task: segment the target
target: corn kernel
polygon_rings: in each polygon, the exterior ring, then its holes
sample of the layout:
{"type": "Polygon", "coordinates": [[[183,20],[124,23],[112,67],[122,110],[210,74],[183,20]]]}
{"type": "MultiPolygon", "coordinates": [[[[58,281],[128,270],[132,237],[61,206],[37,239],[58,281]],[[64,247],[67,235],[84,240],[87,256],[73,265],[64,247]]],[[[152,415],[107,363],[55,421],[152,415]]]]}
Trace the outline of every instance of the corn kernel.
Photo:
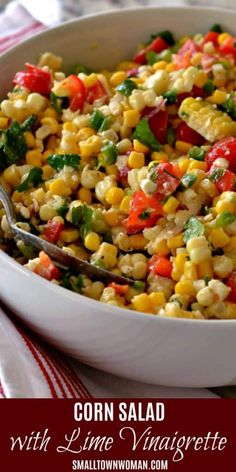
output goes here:
{"type": "Polygon", "coordinates": [[[113,208],[112,208],[108,210],[104,215],[105,220],[109,226],[113,227],[118,226],[119,222],[119,211],[113,208]]]}
{"type": "Polygon", "coordinates": [[[198,276],[201,280],[202,279],[206,276],[207,276],[211,278],[213,277],[213,272],[212,268],[211,261],[204,261],[197,265],[197,270],[198,276]]]}
{"type": "Polygon", "coordinates": [[[164,305],[166,302],[165,296],[163,292],[151,292],[153,293],[149,294],[149,299],[151,302],[153,308],[154,310],[156,306],[164,305]]]}
{"type": "Polygon", "coordinates": [[[35,140],[34,136],[31,132],[27,131],[24,133],[24,137],[28,148],[30,149],[34,148],[35,144],[35,140]]]}
{"type": "Polygon", "coordinates": [[[225,247],[225,249],[224,250],[228,252],[232,252],[236,250],[236,235],[230,238],[230,240],[225,247]]]}
{"type": "Polygon", "coordinates": [[[35,167],[41,167],[42,165],[42,154],[40,151],[36,150],[29,150],[31,151],[27,151],[25,158],[28,165],[31,165],[35,167]]]}
{"type": "Polygon", "coordinates": [[[163,241],[159,241],[153,244],[153,252],[156,254],[164,256],[169,254],[170,252],[170,248],[169,248],[166,240],[161,240],[163,241]]]}
{"type": "Polygon", "coordinates": [[[65,183],[63,179],[59,178],[50,182],[49,186],[49,190],[51,191],[53,195],[65,196],[69,196],[71,194],[71,190],[65,183]]]}
{"type": "Polygon", "coordinates": [[[182,158],[178,161],[178,165],[182,173],[186,173],[188,169],[190,162],[191,161],[187,158],[182,158]]]}
{"type": "Polygon", "coordinates": [[[54,108],[53,107],[49,107],[44,110],[43,115],[44,117],[48,117],[53,118],[57,120],[58,118],[58,114],[54,108]]]}
{"type": "Polygon", "coordinates": [[[193,169],[198,169],[203,171],[206,172],[207,170],[207,163],[205,162],[192,159],[191,160],[188,167],[188,171],[195,170],[193,169]]]}
{"type": "Polygon", "coordinates": [[[234,203],[228,201],[223,199],[224,200],[218,200],[215,206],[215,210],[217,214],[219,214],[225,211],[227,211],[233,213],[234,213],[235,209],[235,207],[234,203]]]}
{"type": "Polygon", "coordinates": [[[172,72],[176,70],[176,64],[172,63],[168,63],[165,70],[167,71],[165,72],[172,72]]]}
{"type": "Polygon", "coordinates": [[[106,200],[107,203],[111,205],[119,205],[121,202],[124,196],[124,190],[120,188],[116,187],[112,187],[108,189],[105,196],[106,200]]]}
{"type": "Polygon", "coordinates": [[[141,293],[143,294],[136,295],[132,300],[132,304],[135,310],[138,311],[149,313],[152,313],[153,311],[153,306],[148,294],[146,293],[141,293]]]}
{"type": "Polygon", "coordinates": [[[47,164],[42,167],[43,175],[43,179],[46,180],[50,179],[53,176],[54,172],[54,171],[50,165],[47,164]]]}
{"type": "Polygon", "coordinates": [[[196,267],[191,261],[186,261],[184,265],[184,278],[192,281],[197,280],[198,277],[196,267]]]}
{"type": "Polygon", "coordinates": [[[227,99],[227,93],[223,91],[219,90],[215,90],[212,95],[207,98],[208,101],[214,104],[219,105],[223,104],[227,99]]]}
{"type": "Polygon", "coordinates": [[[85,159],[85,160],[90,158],[95,155],[99,153],[101,149],[102,143],[102,141],[100,137],[96,136],[91,136],[85,141],[80,141],[80,151],[81,157],[85,159]]]}
{"type": "Polygon", "coordinates": [[[227,245],[230,241],[230,238],[225,232],[222,228],[216,228],[218,229],[213,229],[210,234],[211,241],[214,247],[217,248],[222,248],[227,245]]]}
{"type": "Polygon", "coordinates": [[[171,238],[167,241],[167,244],[170,249],[176,249],[184,246],[183,235],[183,233],[179,233],[171,238]]]}
{"type": "Polygon", "coordinates": [[[182,153],[185,154],[187,154],[189,150],[193,147],[192,144],[179,140],[177,140],[175,144],[176,150],[177,150],[182,153]]]}
{"type": "Polygon", "coordinates": [[[174,197],[172,196],[171,195],[163,206],[163,211],[168,214],[173,214],[179,205],[179,201],[174,197]]]}
{"type": "Polygon", "coordinates": [[[84,127],[80,129],[77,134],[76,137],[78,140],[79,141],[85,141],[89,138],[95,134],[95,132],[92,128],[88,127],[84,127]]]}
{"type": "Polygon", "coordinates": [[[81,187],[77,193],[77,196],[80,201],[87,204],[91,204],[92,202],[92,194],[90,190],[82,187],[82,189],[81,187]]]}
{"type": "Polygon", "coordinates": [[[120,206],[119,208],[122,213],[129,214],[131,206],[132,198],[130,195],[126,195],[128,196],[125,196],[122,200],[120,204],[120,206]]]}
{"type": "MultiPolygon", "coordinates": [[[[201,64],[201,62],[203,55],[200,51],[199,53],[194,54],[190,61],[192,66],[197,66],[201,64]]],[[[197,85],[196,83],[194,84],[200,87],[203,85],[197,85]]],[[[205,81],[203,84],[204,85],[205,81]]]]}
{"type": "Polygon", "coordinates": [[[8,120],[9,122],[8,118],[4,117],[0,117],[0,129],[3,129],[7,128],[8,124],[8,120]]]}
{"type": "Polygon", "coordinates": [[[110,78],[110,84],[114,87],[115,87],[122,83],[126,79],[127,73],[126,75],[125,71],[118,71],[114,73],[113,73],[110,78]]]}
{"type": "Polygon", "coordinates": [[[78,130],[78,129],[75,123],[68,121],[67,121],[63,123],[63,130],[68,131],[72,133],[76,133],[78,130]]]}
{"type": "Polygon", "coordinates": [[[134,62],[130,61],[124,61],[120,63],[117,67],[118,70],[128,70],[136,67],[138,65],[134,62]]]}
{"type": "Polygon", "coordinates": [[[42,189],[44,188],[39,188],[31,192],[31,196],[33,200],[34,199],[41,205],[45,202],[45,198],[46,194],[44,190],[42,189]]]}
{"type": "Polygon", "coordinates": [[[50,117],[45,117],[41,119],[40,122],[43,125],[41,126],[46,126],[50,128],[51,134],[56,134],[58,133],[60,128],[59,125],[58,121],[54,118],[50,117]]]}
{"type": "Polygon", "coordinates": [[[106,171],[106,174],[109,175],[115,175],[117,178],[118,174],[118,170],[115,164],[111,165],[109,165],[105,167],[106,171]]]}
{"type": "Polygon", "coordinates": [[[77,241],[79,238],[79,234],[80,236],[79,230],[75,228],[66,228],[68,229],[63,229],[60,234],[60,238],[63,242],[67,243],[71,243],[77,241]]]}
{"type": "Polygon", "coordinates": [[[166,61],[159,61],[155,63],[154,62],[153,67],[152,65],[154,71],[161,70],[162,70],[166,69],[167,63],[166,61]]]}
{"type": "Polygon", "coordinates": [[[195,294],[195,290],[193,284],[191,280],[183,280],[185,281],[180,281],[176,283],[175,288],[175,293],[177,294],[190,296],[194,296],[195,294]]]}
{"type": "Polygon", "coordinates": [[[136,139],[134,139],[133,142],[133,147],[136,152],[141,152],[145,154],[149,152],[149,148],[150,147],[146,146],[136,139]]]}
{"type": "Polygon", "coordinates": [[[129,156],[128,161],[128,166],[133,169],[140,168],[144,167],[145,163],[145,157],[144,153],[140,152],[132,151],[129,156]]]}
{"type": "Polygon", "coordinates": [[[4,180],[13,187],[15,187],[20,184],[21,178],[21,176],[15,164],[12,165],[4,170],[3,175],[4,180]]]}
{"type": "Polygon", "coordinates": [[[231,37],[231,35],[229,33],[225,32],[223,33],[221,33],[218,37],[218,42],[220,45],[224,43],[225,40],[231,37]]]}
{"type": "Polygon", "coordinates": [[[87,249],[91,251],[96,251],[99,249],[100,245],[100,238],[98,234],[94,232],[91,232],[87,234],[85,238],[84,244],[86,248],[87,249]]]}
{"type": "Polygon", "coordinates": [[[85,249],[81,247],[76,245],[77,244],[71,244],[67,247],[72,250],[75,256],[79,258],[84,260],[88,260],[89,259],[89,255],[85,249]]]}
{"type": "Polygon", "coordinates": [[[161,161],[167,162],[169,159],[169,158],[168,154],[162,151],[154,151],[153,153],[152,151],[151,157],[152,161],[162,162],[161,161]]]}
{"type": "Polygon", "coordinates": [[[131,127],[131,128],[136,126],[140,120],[140,113],[137,111],[139,110],[127,110],[129,111],[124,111],[124,115],[123,113],[124,119],[124,126],[127,127],[131,127]]]}
{"type": "MultiPolygon", "coordinates": [[[[207,74],[203,71],[199,71],[199,72],[195,80],[195,85],[198,87],[202,88],[205,84],[207,82],[208,78],[207,74]]],[[[195,55],[194,57],[195,59],[197,55],[195,55]]],[[[201,54],[200,52],[199,54],[201,54]]]]}
{"type": "Polygon", "coordinates": [[[94,85],[98,82],[98,78],[97,75],[98,74],[92,73],[91,74],[84,77],[83,80],[85,87],[90,87],[94,85]]]}
{"type": "Polygon", "coordinates": [[[143,250],[147,244],[148,243],[147,239],[142,235],[144,234],[134,234],[136,235],[131,235],[129,238],[130,247],[134,250],[143,250]]]}

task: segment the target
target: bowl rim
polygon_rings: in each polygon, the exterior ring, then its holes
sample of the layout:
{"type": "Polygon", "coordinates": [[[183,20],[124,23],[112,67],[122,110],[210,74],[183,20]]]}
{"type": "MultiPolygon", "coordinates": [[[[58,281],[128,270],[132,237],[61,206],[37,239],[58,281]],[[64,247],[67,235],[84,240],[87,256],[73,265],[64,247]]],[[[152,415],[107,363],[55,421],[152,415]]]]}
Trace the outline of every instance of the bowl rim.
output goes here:
{"type": "MultiPolygon", "coordinates": [[[[133,7],[111,10],[90,14],[75,18],[45,29],[37,33],[32,36],[21,41],[16,45],[10,47],[0,55],[0,62],[6,58],[13,52],[16,51],[26,44],[34,43],[41,37],[49,35],[53,32],[59,30],[66,29],[75,24],[92,20],[97,18],[106,17],[113,17],[122,16],[128,13],[140,12],[145,10],[150,12],[161,11],[187,11],[191,12],[196,11],[210,14],[213,11],[222,14],[227,14],[236,16],[236,10],[229,8],[222,8],[211,6],[169,6],[159,6],[137,7],[133,7]]],[[[2,258],[17,271],[23,271],[24,275],[35,278],[35,281],[44,288],[55,292],[56,294],[65,296],[73,301],[78,301],[79,297],[86,298],[87,303],[91,305],[91,309],[96,308],[99,302],[105,313],[114,316],[111,312],[110,306],[100,301],[89,298],[84,295],[75,293],[63,287],[56,285],[32,272],[28,269],[21,265],[6,253],[0,249],[0,259],[2,258]]],[[[112,313],[114,309],[115,315],[125,318],[132,316],[135,320],[144,318],[149,320],[153,319],[157,323],[171,323],[175,325],[188,325],[194,322],[200,326],[203,322],[205,327],[212,326],[218,326],[225,324],[229,327],[236,324],[236,319],[213,319],[215,320],[203,319],[173,318],[157,316],[149,313],[145,313],[121,307],[112,306],[112,313]]]]}
{"type": "MultiPolygon", "coordinates": [[[[0,262],[2,257],[8,265],[9,264],[13,270],[23,272],[25,277],[32,277],[41,287],[56,293],[56,295],[68,298],[73,302],[79,302],[80,297],[84,300],[91,306],[91,310],[99,305],[105,312],[113,316],[113,309],[115,314],[127,318],[127,316],[135,318],[155,319],[157,323],[167,322],[177,324],[189,324],[194,322],[198,325],[204,323],[204,326],[221,325],[226,322],[227,326],[236,324],[236,319],[199,319],[175,318],[158,316],[150,313],[145,313],[138,311],[112,305],[112,313],[111,310],[111,306],[98,300],[93,299],[81,294],[77,293],[58,285],[54,284],[51,282],[36,274],[20,264],[16,260],[0,249],[0,262]]],[[[1,271],[1,265],[0,267],[0,273],[1,271]]]]}

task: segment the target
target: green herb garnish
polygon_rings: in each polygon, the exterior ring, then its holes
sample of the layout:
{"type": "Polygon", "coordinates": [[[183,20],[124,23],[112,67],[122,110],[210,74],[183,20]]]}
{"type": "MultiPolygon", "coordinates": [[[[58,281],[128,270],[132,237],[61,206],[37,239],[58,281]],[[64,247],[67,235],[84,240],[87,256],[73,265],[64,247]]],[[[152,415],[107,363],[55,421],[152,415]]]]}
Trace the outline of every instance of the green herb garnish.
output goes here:
{"type": "Polygon", "coordinates": [[[32,128],[37,120],[37,116],[33,114],[29,116],[24,122],[21,126],[22,133],[23,132],[32,130],[32,128]]]}
{"type": "Polygon", "coordinates": [[[92,128],[97,131],[99,130],[104,120],[104,116],[101,111],[97,110],[95,110],[92,114],[90,118],[90,124],[91,128],[92,128]]]}
{"type": "Polygon", "coordinates": [[[50,100],[51,106],[55,109],[58,114],[60,114],[62,110],[62,98],[57,96],[52,92],[50,94],[50,100]]]}
{"type": "Polygon", "coordinates": [[[203,86],[203,90],[207,93],[211,94],[215,89],[216,88],[212,80],[209,79],[203,86]]]}
{"type": "Polygon", "coordinates": [[[35,187],[41,183],[42,181],[42,177],[43,173],[42,169],[37,167],[33,167],[30,171],[27,177],[20,185],[16,187],[16,189],[18,192],[22,192],[31,188],[35,187]]]}
{"type": "Polygon", "coordinates": [[[189,151],[189,157],[192,159],[200,161],[204,161],[205,156],[206,152],[203,148],[197,146],[193,146],[189,151]]]}
{"type": "Polygon", "coordinates": [[[216,23],[212,25],[210,29],[210,31],[214,32],[219,33],[221,34],[223,31],[221,25],[217,23],[216,23]]]}
{"type": "Polygon", "coordinates": [[[2,131],[2,135],[0,145],[0,153],[1,165],[0,163],[2,169],[23,159],[28,149],[24,136],[22,128],[17,121],[13,121],[10,126],[7,130],[2,131]]]}
{"type": "Polygon", "coordinates": [[[93,209],[89,207],[85,204],[72,208],[72,222],[75,226],[79,226],[82,239],[84,240],[86,236],[91,229],[93,214],[93,209]]]}
{"type": "Polygon", "coordinates": [[[58,171],[62,169],[65,166],[71,167],[75,169],[78,169],[80,164],[80,156],[77,154],[53,154],[49,156],[47,160],[48,164],[53,168],[58,171]]]}
{"type": "Polygon", "coordinates": [[[161,148],[160,144],[157,139],[156,139],[149,126],[148,122],[146,118],[142,118],[136,127],[133,134],[133,139],[137,139],[138,140],[143,144],[147,146],[156,151],[159,151],[161,148]]]}
{"type": "Polygon", "coordinates": [[[187,222],[184,227],[184,235],[183,239],[186,244],[187,242],[187,241],[195,237],[201,236],[203,235],[205,231],[205,227],[204,226],[196,217],[193,216],[189,218],[189,219],[187,222]]]}
{"type": "Polygon", "coordinates": [[[176,103],[177,99],[177,95],[175,91],[173,90],[172,90],[165,92],[163,95],[163,97],[166,99],[168,104],[172,104],[176,103]]]}
{"type": "Polygon", "coordinates": [[[136,84],[133,80],[130,79],[126,79],[125,81],[116,87],[116,91],[126,96],[127,97],[129,97],[134,89],[137,89],[137,85],[136,84]]]}
{"type": "Polygon", "coordinates": [[[102,156],[102,160],[101,164],[104,166],[111,165],[115,163],[117,159],[118,153],[118,151],[115,145],[112,141],[108,141],[102,146],[101,150],[102,156]]]}
{"type": "Polygon", "coordinates": [[[69,205],[67,201],[65,200],[63,204],[60,207],[56,208],[56,211],[58,215],[64,218],[67,213],[69,210],[69,205]]]}
{"type": "Polygon", "coordinates": [[[188,188],[192,186],[196,181],[197,180],[197,176],[193,174],[189,173],[187,173],[182,177],[181,182],[181,184],[186,188],[188,188]]]}
{"type": "Polygon", "coordinates": [[[210,180],[214,182],[218,182],[224,175],[225,174],[225,170],[221,168],[218,168],[214,169],[210,176],[210,180]]]}
{"type": "Polygon", "coordinates": [[[227,99],[221,106],[225,112],[229,115],[234,119],[236,119],[236,105],[234,92],[231,92],[228,98],[227,99]]]}

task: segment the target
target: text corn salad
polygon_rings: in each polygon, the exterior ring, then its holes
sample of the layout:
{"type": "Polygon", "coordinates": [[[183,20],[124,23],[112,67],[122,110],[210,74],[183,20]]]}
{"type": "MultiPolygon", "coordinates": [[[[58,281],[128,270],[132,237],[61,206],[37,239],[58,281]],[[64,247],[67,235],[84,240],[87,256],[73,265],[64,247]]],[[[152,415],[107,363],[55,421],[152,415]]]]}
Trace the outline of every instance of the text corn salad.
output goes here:
{"type": "Polygon", "coordinates": [[[13,80],[13,88],[0,105],[0,182],[11,195],[19,226],[60,247],[65,251],[116,274],[133,278],[133,285],[106,284],[77,273],[60,269],[43,251],[37,254],[33,248],[13,239],[3,207],[0,205],[0,247],[28,269],[56,284],[107,304],[164,317],[199,319],[236,319],[236,38],[216,24],[206,33],[175,40],[169,30],[152,35],[139,49],[132,59],[119,64],[115,70],[94,71],[78,63],[68,75],[63,72],[61,58],[47,52],[42,55],[37,66],[27,63],[24,70],[17,72],[13,80]]]}

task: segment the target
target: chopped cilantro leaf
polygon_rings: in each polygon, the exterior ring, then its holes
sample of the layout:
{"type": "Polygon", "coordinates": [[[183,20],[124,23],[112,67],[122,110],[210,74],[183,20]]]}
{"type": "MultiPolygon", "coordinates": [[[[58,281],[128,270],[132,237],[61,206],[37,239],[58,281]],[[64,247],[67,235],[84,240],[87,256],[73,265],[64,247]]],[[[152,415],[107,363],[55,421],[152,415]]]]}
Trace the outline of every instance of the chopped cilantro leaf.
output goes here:
{"type": "Polygon", "coordinates": [[[32,130],[32,128],[34,125],[37,119],[37,115],[33,114],[29,116],[24,122],[21,126],[22,133],[23,132],[32,130]]]}
{"type": "Polygon", "coordinates": [[[62,169],[63,169],[64,166],[68,166],[77,169],[79,168],[80,160],[80,156],[77,154],[53,154],[48,157],[47,161],[50,166],[58,171],[62,169]]]}
{"type": "Polygon", "coordinates": [[[146,118],[142,118],[136,127],[133,134],[133,139],[137,139],[143,144],[147,146],[156,151],[160,151],[160,145],[158,141],[155,137],[150,128],[148,122],[146,118]]]}
{"type": "Polygon", "coordinates": [[[116,87],[116,91],[126,96],[126,97],[130,96],[133,90],[138,88],[137,87],[136,83],[132,80],[130,79],[126,79],[125,81],[116,87]]]}
{"type": "Polygon", "coordinates": [[[210,31],[218,33],[221,33],[219,34],[223,33],[223,31],[221,25],[217,23],[216,23],[212,25],[210,29],[210,31]]]}
{"type": "Polygon", "coordinates": [[[22,192],[33,187],[35,187],[40,183],[42,182],[42,177],[43,173],[41,168],[35,167],[33,167],[30,171],[27,177],[20,185],[16,187],[16,189],[18,192],[22,192]]]}
{"type": "Polygon", "coordinates": [[[60,114],[62,110],[62,98],[61,98],[57,96],[52,92],[50,94],[50,101],[51,105],[55,110],[58,114],[60,114]]]}
{"type": "Polygon", "coordinates": [[[186,188],[190,187],[196,182],[197,176],[193,174],[189,173],[187,173],[182,177],[181,182],[181,184],[186,188]]]}
{"type": "Polygon", "coordinates": [[[201,236],[203,235],[205,231],[205,227],[204,226],[196,217],[192,216],[191,216],[187,222],[184,227],[185,230],[183,239],[185,243],[189,240],[195,237],[201,236]]]}
{"type": "Polygon", "coordinates": [[[1,167],[6,167],[23,159],[28,149],[23,132],[22,128],[17,121],[13,121],[8,129],[3,131],[0,144],[0,148],[1,160],[2,162],[1,167]]]}

